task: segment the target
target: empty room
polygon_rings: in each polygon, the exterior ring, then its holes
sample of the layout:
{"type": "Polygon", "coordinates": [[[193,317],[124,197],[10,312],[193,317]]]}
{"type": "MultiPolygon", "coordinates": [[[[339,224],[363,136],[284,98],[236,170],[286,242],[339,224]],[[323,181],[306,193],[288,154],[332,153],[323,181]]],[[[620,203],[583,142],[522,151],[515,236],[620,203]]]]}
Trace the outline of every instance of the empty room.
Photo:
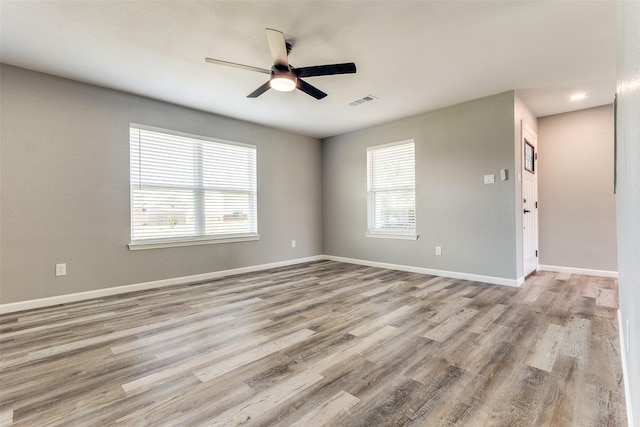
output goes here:
{"type": "Polygon", "coordinates": [[[640,426],[640,2],[622,1],[87,1],[0,1],[0,426],[640,426]]]}

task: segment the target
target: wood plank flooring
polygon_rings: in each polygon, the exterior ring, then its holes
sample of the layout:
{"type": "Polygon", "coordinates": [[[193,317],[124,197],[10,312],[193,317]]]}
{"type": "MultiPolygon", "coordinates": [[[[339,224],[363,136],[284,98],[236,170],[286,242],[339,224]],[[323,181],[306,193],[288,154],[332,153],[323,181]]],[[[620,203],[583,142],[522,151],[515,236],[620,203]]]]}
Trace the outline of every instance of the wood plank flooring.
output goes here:
{"type": "Polygon", "coordinates": [[[618,295],[616,279],[539,272],[529,278],[521,289],[327,261],[320,261],[193,284],[170,287],[10,314],[0,316],[0,426],[446,426],[626,426],[626,421],[616,315],[618,295]]]}

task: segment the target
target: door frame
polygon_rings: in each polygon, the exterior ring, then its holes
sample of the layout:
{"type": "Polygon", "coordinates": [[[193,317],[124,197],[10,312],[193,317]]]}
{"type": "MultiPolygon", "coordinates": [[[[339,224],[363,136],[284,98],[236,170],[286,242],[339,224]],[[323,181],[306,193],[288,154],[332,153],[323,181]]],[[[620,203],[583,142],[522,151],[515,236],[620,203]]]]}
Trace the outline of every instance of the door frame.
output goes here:
{"type": "Polygon", "coordinates": [[[539,171],[538,162],[538,148],[537,133],[521,119],[521,136],[520,140],[521,158],[520,172],[521,176],[521,187],[522,201],[520,214],[522,219],[522,271],[525,278],[538,270],[539,262],[539,231],[538,208],[538,175],[539,171]],[[536,251],[533,269],[527,268],[527,250],[529,246],[529,242],[525,228],[527,221],[526,215],[531,215],[532,225],[534,229],[532,236],[533,240],[532,244],[536,251]],[[526,155],[525,148],[527,142],[534,147],[533,166],[533,171],[526,170],[525,159],[526,155]],[[525,188],[527,177],[532,178],[534,185],[534,190],[533,198],[525,207],[525,188]],[[529,209],[529,213],[524,212],[529,209]]]}

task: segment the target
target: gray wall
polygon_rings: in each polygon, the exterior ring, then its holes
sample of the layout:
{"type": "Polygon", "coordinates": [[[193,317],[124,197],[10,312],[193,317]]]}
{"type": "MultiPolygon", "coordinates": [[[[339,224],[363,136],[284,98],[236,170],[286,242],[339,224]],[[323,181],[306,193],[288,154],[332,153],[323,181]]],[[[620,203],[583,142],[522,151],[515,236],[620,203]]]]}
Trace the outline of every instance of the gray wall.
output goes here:
{"type": "Polygon", "coordinates": [[[514,165],[514,92],[512,91],[326,139],[322,143],[323,213],[323,250],[327,255],[511,279],[517,279],[514,165]],[[366,238],[366,147],[411,138],[416,142],[416,220],[419,239],[415,241],[366,238]],[[484,174],[496,174],[496,183],[492,185],[483,184],[484,174]],[[502,168],[509,169],[510,179],[505,182],[499,180],[499,173],[502,168]],[[442,256],[435,256],[435,245],[442,246],[442,256]]]}
{"type": "Polygon", "coordinates": [[[613,107],[611,105],[545,117],[538,120],[539,186],[539,208],[540,264],[556,266],[612,271],[617,271],[616,226],[616,200],[613,192],[614,140],[613,107]]]}
{"type": "Polygon", "coordinates": [[[618,44],[618,69],[617,88],[618,93],[617,126],[617,175],[618,179],[617,194],[618,258],[620,301],[620,310],[625,332],[630,334],[630,343],[624,356],[627,362],[628,374],[625,379],[630,389],[627,402],[632,402],[632,407],[635,426],[640,426],[640,262],[640,80],[638,72],[640,68],[640,2],[620,2],[618,14],[619,33],[618,44]],[[629,321],[630,330],[626,330],[626,321],[629,321]]]}
{"type": "Polygon", "coordinates": [[[321,254],[321,146],[318,140],[64,79],[3,65],[1,69],[1,225],[0,303],[7,303],[204,273],[299,258],[321,254]],[[128,251],[130,236],[129,190],[129,126],[132,122],[217,138],[255,144],[258,148],[258,208],[260,241],[136,251],[128,251]],[[55,263],[67,263],[68,276],[55,277],[55,263]],[[291,239],[297,240],[297,248],[291,248],[291,239]]]}

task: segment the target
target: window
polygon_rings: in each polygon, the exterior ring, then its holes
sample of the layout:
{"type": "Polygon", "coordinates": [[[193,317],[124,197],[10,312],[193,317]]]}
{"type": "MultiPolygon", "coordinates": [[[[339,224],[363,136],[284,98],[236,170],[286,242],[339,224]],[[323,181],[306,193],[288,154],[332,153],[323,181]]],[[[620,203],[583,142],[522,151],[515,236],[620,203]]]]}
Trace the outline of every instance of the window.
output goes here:
{"type": "Polygon", "coordinates": [[[137,249],[257,239],[256,147],[250,145],[226,142],[175,132],[132,125],[130,131],[131,237],[130,249],[137,249]]]}
{"type": "Polygon", "coordinates": [[[368,236],[413,239],[417,239],[415,221],[415,145],[413,140],[409,140],[367,148],[367,185],[368,219],[368,236]]]}

